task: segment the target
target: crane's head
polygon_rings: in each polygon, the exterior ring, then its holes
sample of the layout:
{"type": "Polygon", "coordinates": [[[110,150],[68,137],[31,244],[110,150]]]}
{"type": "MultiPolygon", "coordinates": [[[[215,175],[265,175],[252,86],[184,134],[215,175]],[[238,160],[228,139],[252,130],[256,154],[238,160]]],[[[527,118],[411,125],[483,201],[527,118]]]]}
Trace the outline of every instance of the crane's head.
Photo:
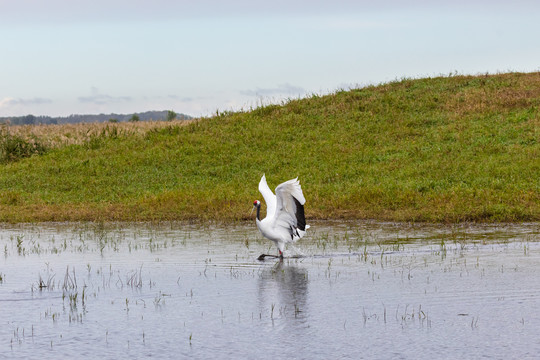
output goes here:
{"type": "Polygon", "coordinates": [[[253,212],[253,210],[257,209],[255,208],[260,208],[260,204],[261,204],[259,200],[255,200],[253,203],[253,207],[250,213],[250,216],[253,212]]]}

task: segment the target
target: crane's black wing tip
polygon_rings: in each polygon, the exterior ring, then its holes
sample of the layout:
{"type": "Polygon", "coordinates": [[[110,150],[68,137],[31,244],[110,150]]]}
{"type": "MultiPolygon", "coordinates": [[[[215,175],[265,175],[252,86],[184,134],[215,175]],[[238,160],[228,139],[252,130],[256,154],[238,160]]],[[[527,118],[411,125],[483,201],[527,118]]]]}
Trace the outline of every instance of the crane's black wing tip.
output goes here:
{"type": "Polygon", "coordinates": [[[304,210],[304,206],[294,197],[293,197],[295,204],[296,209],[295,210],[295,216],[297,221],[297,225],[296,227],[300,230],[305,231],[306,225],[304,210]]]}

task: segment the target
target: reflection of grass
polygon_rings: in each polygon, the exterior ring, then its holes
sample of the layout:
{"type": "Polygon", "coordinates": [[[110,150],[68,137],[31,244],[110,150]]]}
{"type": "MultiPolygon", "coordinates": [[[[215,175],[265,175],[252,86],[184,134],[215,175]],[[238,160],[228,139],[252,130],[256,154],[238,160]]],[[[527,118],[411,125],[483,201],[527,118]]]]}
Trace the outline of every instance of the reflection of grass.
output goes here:
{"type": "Polygon", "coordinates": [[[135,134],[111,124],[107,128],[91,132],[82,143],[59,140],[45,156],[35,156],[7,165],[0,165],[0,195],[0,216],[0,220],[11,221],[46,220],[236,220],[248,218],[249,204],[259,195],[256,185],[265,171],[270,186],[299,175],[307,199],[306,214],[312,218],[373,218],[387,220],[445,222],[474,221],[515,221],[540,219],[540,166],[537,160],[540,156],[539,130],[540,73],[521,74],[513,73],[490,76],[459,76],[400,81],[322,96],[317,96],[235,113],[223,113],[182,126],[175,124],[135,134]]]}

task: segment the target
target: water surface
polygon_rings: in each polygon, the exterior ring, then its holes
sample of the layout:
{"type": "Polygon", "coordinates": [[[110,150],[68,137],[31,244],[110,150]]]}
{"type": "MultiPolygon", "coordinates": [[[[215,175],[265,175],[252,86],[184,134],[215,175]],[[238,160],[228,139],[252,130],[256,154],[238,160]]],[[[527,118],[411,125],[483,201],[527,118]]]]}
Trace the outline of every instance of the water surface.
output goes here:
{"type": "Polygon", "coordinates": [[[179,224],[81,224],[3,225],[0,229],[0,308],[2,316],[0,331],[0,348],[2,356],[25,359],[76,357],[111,359],[143,357],[172,358],[284,358],[305,359],[350,358],[411,359],[434,358],[535,358],[540,352],[538,337],[540,326],[540,224],[468,226],[417,226],[385,223],[321,222],[312,224],[308,236],[287,251],[285,260],[256,261],[259,254],[277,252],[272,243],[261,238],[254,224],[231,226],[206,226],[179,224]]]}

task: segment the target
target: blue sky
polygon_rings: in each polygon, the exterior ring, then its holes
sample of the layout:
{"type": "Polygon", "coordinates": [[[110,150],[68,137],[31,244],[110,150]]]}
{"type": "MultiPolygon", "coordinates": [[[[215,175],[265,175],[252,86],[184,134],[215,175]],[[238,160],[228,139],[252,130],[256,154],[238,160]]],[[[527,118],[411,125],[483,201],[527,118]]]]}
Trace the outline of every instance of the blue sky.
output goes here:
{"type": "Polygon", "coordinates": [[[513,1],[483,0],[426,1],[422,0],[354,1],[235,0],[231,1],[111,0],[0,0],[0,116],[38,115],[65,116],[72,114],[125,113],[170,109],[195,116],[208,115],[218,110],[238,110],[313,94],[326,94],[340,89],[380,83],[408,77],[431,77],[453,73],[472,74],[514,71],[540,71],[540,1],[526,0],[513,1]]]}

